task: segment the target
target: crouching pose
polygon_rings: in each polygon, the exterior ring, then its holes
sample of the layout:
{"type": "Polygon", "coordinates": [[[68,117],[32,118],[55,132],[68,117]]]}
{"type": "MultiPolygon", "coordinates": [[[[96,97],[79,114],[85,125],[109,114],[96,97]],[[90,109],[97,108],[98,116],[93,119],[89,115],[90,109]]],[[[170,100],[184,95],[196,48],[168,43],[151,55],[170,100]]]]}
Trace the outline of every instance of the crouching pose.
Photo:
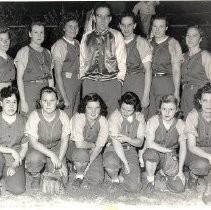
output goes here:
{"type": "Polygon", "coordinates": [[[78,112],[73,116],[70,123],[71,131],[71,140],[68,148],[67,157],[73,163],[76,170],[76,177],[72,184],[75,187],[80,187],[80,186],[85,178],[87,183],[92,185],[97,185],[102,183],[104,179],[104,172],[101,152],[107,141],[108,135],[108,125],[107,121],[105,117],[107,114],[107,106],[99,95],[95,93],[90,93],[83,98],[78,108],[78,112]]]}
{"type": "Polygon", "coordinates": [[[185,164],[189,167],[190,171],[188,182],[188,188],[196,188],[197,184],[198,177],[201,176],[206,178],[206,188],[202,198],[205,203],[211,202],[211,83],[208,83],[203,87],[198,90],[194,97],[194,104],[195,108],[188,114],[186,121],[186,130],[188,137],[188,151],[186,160],[185,164]]]}
{"type": "Polygon", "coordinates": [[[41,89],[40,96],[40,102],[41,108],[33,111],[30,115],[26,124],[26,133],[29,135],[31,146],[30,146],[26,156],[26,167],[33,177],[31,185],[32,188],[36,189],[40,187],[41,176],[40,172],[45,168],[50,172],[54,171],[60,173],[64,177],[68,176],[67,175],[66,159],[65,156],[68,144],[68,140],[70,132],[69,123],[69,119],[67,115],[64,111],[57,109],[58,101],[58,97],[57,93],[54,88],[49,87],[45,87],[41,89]]]}
{"type": "Polygon", "coordinates": [[[111,115],[108,120],[109,124],[109,141],[105,149],[104,156],[103,155],[104,165],[105,169],[111,178],[113,183],[121,183],[121,185],[126,191],[133,192],[138,192],[142,188],[141,179],[141,173],[139,163],[138,155],[136,149],[137,148],[142,146],[144,140],[145,124],[144,115],[140,113],[141,109],[140,101],[138,97],[135,93],[131,92],[126,92],[119,101],[119,109],[115,110],[111,115]]]}
{"type": "Polygon", "coordinates": [[[0,181],[2,177],[5,182],[5,186],[6,190],[14,194],[20,194],[25,191],[26,181],[24,169],[24,160],[28,147],[28,138],[24,135],[25,123],[25,119],[21,115],[17,114],[17,108],[18,92],[16,88],[9,86],[1,89],[1,100],[0,102],[2,107],[2,111],[0,114],[0,181]]]}
{"type": "Polygon", "coordinates": [[[177,118],[178,102],[176,98],[172,95],[167,95],[162,97],[160,104],[160,114],[156,115],[149,119],[147,123],[146,134],[146,144],[147,148],[143,156],[144,161],[146,166],[147,178],[146,193],[152,193],[155,187],[155,176],[156,170],[161,169],[161,173],[165,178],[166,182],[166,186],[170,191],[179,193],[184,191],[185,185],[185,177],[183,172],[183,168],[186,155],[186,137],[184,133],[184,128],[185,126],[182,120],[177,118]],[[177,150],[179,147],[179,156],[178,158],[177,150]]]}

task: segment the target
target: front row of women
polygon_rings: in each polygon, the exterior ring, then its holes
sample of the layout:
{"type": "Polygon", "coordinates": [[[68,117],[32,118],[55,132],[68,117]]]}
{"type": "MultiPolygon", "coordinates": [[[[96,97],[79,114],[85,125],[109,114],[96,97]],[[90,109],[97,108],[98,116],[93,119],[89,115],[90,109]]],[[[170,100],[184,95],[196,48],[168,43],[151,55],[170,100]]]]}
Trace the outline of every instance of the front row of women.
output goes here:
{"type": "Polygon", "coordinates": [[[76,173],[76,177],[72,183],[72,187],[78,187],[85,182],[92,185],[100,185],[104,180],[105,170],[110,178],[111,182],[117,184],[130,192],[137,192],[142,189],[151,194],[155,188],[155,175],[159,174],[165,180],[166,186],[170,191],[180,193],[184,191],[186,186],[192,189],[196,189],[198,176],[206,178],[206,188],[203,195],[203,199],[205,203],[209,202],[211,197],[211,84],[209,83],[200,89],[195,96],[194,104],[195,108],[189,113],[185,123],[179,118],[178,101],[173,95],[166,95],[161,100],[158,114],[149,119],[147,125],[141,112],[140,99],[132,92],[127,92],[119,99],[119,109],[115,110],[107,119],[107,109],[106,105],[100,96],[94,93],[86,95],[82,100],[78,108],[78,112],[70,120],[65,112],[58,108],[58,96],[55,88],[47,87],[41,88],[40,99],[40,107],[32,112],[27,121],[22,116],[17,114],[18,94],[16,89],[11,86],[1,89],[1,101],[2,111],[0,115],[0,175],[3,179],[7,190],[14,194],[20,194],[25,191],[26,182],[25,175],[25,169],[32,175],[31,188],[40,188],[41,174],[44,170],[51,171],[57,171],[62,177],[68,177],[67,161],[71,162],[76,173]],[[146,178],[141,175],[140,163],[145,166],[146,178]],[[184,173],[184,167],[188,172],[188,178],[184,173]]]}

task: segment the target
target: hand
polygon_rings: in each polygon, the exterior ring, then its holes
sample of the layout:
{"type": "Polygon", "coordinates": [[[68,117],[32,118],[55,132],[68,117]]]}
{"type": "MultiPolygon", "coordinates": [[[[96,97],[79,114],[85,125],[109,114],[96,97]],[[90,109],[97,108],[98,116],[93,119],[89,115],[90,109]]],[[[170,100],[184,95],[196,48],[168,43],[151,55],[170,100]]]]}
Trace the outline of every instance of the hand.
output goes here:
{"type": "Polygon", "coordinates": [[[141,99],[141,104],[143,108],[147,108],[149,105],[149,96],[143,96],[142,101],[141,99]]]}
{"type": "Polygon", "coordinates": [[[7,176],[13,176],[15,173],[15,168],[13,167],[9,167],[7,170],[7,176]]]}
{"type": "Polygon", "coordinates": [[[85,177],[85,175],[89,169],[90,165],[90,164],[89,162],[83,174],[85,177]]]}
{"type": "Polygon", "coordinates": [[[62,163],[57,156],[53,153],[51,157],[50,157],[52,162],[55,169],[61,169],[62,167],[62,163]]]}
{"type": "Polygon", "coordinates": [[[14,150],[11,154],[14,159],[14,161],[12,165],[14,168],[17,167],[22,164],[22,160],[19,154],[14,150]]]}
{"type": "Polygon", "coordinates": [[[120,143],[129,142],[131,141],[131,138],[126,136],[127,135],[123,135],[121,134],[117,136],[114,138],[120,142],[120,143]]]}
{"type": "Polygon", "coordinates": [[[62,163],[62,168],[60,169],[59,170],[60,175],[66,177],[68,173],[67,167],[62,163]]]}
{"type": "Polygon", "coordinates": [[[174,177],[174,181],[178,176],[180,178],[183,184],[184,186],[185,184],[185,179],[186,181],[185,176],[183,172],[178,172],[178,174],[174,177]]]}
{"type": "Polygon", "coordinates": [[[21,111],[25,113],[28,113],[29,111],[28,103],[25,101],[21,101],[21,111]]]}
{"type": "Polygon", "coordinates": [[[124,164],[125,168],[125,172],[124,170],[125,174],[129,174],[130,172],[130,168],[128,163],[126,163],[124,164]]]}

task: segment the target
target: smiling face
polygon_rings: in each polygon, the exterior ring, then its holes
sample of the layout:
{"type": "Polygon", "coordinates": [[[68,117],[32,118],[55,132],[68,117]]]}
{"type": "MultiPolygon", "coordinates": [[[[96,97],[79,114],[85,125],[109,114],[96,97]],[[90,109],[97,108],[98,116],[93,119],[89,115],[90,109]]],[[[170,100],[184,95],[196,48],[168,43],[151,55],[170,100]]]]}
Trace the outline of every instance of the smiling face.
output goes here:
{"type": "Polygon", "coordinates": [[[88,102],[86,106],[86,109],[85,114],[87,118],[89,121],[93,121],[97,119],[99,117],[101,109],[100,103],[98,101],[94,101],[92,102],[88,102]]]}
{"type": "Polygon", "coordinates": [[[33,25],[32,28],[31,32],[29,32],[29,36],[31,39],[31,43],[35,44],[36,45],[41,45],[43,43],[44,39],[44,26],[40,25],[33,25]]]}
{"type": "Polygon", "coordinates": [[[4,33],[0,33],[0,51],[7,52],[9,48],[10,44],[10,40],[8,32],[4,33]]]}
{"type": "Polygon", "coordinates": [[[56,110],[58,102],[56,95],[54,92],[43,92],[40,102],[40,104],[44,113],[49,114],[53,113],[56,110]]]}
{"type": "Polygon", "coordinates": [[[198,29],[193,27],[194,28],[189,28],[186,35],[186,43],[188,47],[188,48],[199,47],[199,45],[202,40],[202,38],[200,34],[198,29]]]}
{"type": "Polygon", "coordinates": [[[129,39],[129,38],[133,37],[134,32],[133,34],[133,32],[136,26],[136,25],[133,20],[133,18],[128,16],[129,17],[123,17],[121,20],[120,28],[125,39],[129,39]]]}
{"type": "Polygon", "coordinates": [[[174,117],[177,111],[177,105],[176,107],[175,103],[170,102],[168,103],[162,103],[161,106],[160,110],[162,119],[166,121],[170,121],[173,120],[174,117]]]}
{"type": "Polygon", "coordinates": [[[17,99],[14,93],[13,95],[12,93],[11,97],[4,98],[2,102],[1,101],[2,111],[4,114],[4,115],[8,116],[12,116],[16,113],[17,109],[17,99]]]}
{"type": "Polygon", "coordinates": [[[211,93],[203,93],[202,96],[201,100],[199,100],[199,101],[201,105],[202,111],[206,113],[211,113],[211,93]]]}
{"type": "Polygon", "coordinates": [[[156,19],[153,21],[152,28],[152,32],[154,37],[157,38],[164,38],[166,36],[166,32],[168,28],[166,25],[166,20],[162,19],[156,19]]]}
{"type": "Polygon", "coordinates": [[[70,39],[70,40],[75,38],[77,35],[79,31],[79,29],[78,22],[74,20],[70,21],[66,23],[64,28],[65,36],[66,38],[70,39]]]}
{"type": "Polygon", "coordinates": [[[96,11],[95,19],[96,25],[96,29],[100,32],[102,32],[106,30],[107,28],[108,30],[109,24],[110,23],[112,18],[111,18],[110,14],[110,10],[106,7],[99,7],[96,11]]]}
{"type": "Polygon", "coordinates": [[[127,104],[123,102],[121,106],[120,111],[121,113],[124,118],[127,118],[133,115],[135,110],[133,105],[127,104]]]}

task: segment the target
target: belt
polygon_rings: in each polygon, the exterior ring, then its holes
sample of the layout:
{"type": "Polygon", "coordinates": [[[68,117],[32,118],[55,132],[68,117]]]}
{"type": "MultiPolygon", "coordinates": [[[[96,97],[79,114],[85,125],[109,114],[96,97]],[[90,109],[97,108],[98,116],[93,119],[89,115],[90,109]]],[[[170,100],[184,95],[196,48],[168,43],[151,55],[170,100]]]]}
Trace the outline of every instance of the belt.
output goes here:
{"type": "Polygon", "coordinates": [[[132,147],[129,145],[125,146],[123,146],[124,151],[125,150],[128,150],[132,147]]]}
{"type": "Polygon", "coordinates": [[[38,79],[40,80],[35,80],[27,81],[25,82],[36,83],[43,83],[47,81],[47,79],[38,79]]]}
{"type": "Polygon", "coordinates": [[[202,85],[193,84],[189,84],[191,83],[187,81],[182,83],[182,88],[187,88],[191,89],[198,88],[196,89],[203,87],[202,85]]]}
{"type": "Polygon", "coordinates": [[[171,74],[159,72],[157,73],[156,73],[151,74],[155,77],[168,76],[171,74]]]}

